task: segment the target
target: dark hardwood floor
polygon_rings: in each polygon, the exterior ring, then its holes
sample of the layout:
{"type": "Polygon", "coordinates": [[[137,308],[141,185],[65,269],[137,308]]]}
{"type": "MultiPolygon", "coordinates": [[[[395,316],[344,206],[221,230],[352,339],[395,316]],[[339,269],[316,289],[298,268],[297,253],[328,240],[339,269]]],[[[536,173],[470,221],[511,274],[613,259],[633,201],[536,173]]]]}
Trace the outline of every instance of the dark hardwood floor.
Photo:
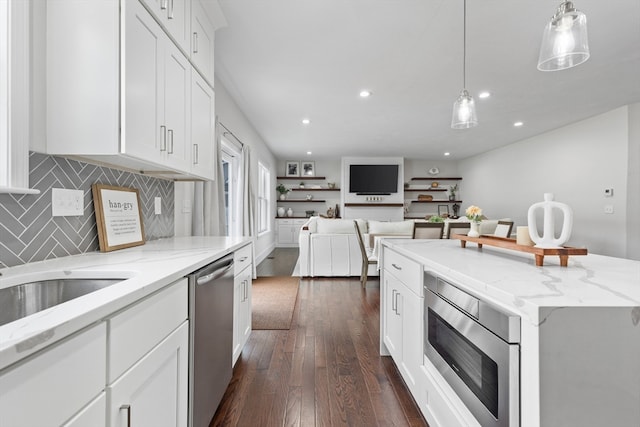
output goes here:
{"type": "Polygon", "coordinates": [[[362,290],[358,278],[348,279],[302,279],[290,330],[271,331],[253,330],[249,341],[235,367],[233,377],[210,426],[427,426],[390,357],[379,357],[379,289],[377,280],[370,281],[366,289],[362,290]]]}

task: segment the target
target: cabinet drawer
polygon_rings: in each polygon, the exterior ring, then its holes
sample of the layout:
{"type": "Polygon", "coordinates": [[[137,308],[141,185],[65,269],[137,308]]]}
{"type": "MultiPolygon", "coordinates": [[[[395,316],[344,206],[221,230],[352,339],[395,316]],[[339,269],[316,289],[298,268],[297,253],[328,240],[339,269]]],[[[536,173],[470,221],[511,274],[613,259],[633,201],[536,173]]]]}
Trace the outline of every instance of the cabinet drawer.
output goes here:
{"type": "Polygon", "coordinates": [[[294,220],[292,219],[278,219],[278,225],[292,225],[294,224],[294,220]]]}
{"type": "Polygon", "coordinates": [[[253,245],[249,244],[241,248],[240,248],[234,252],[234,271],[236,274],[240,272],[249,265],[251,264],[252,260],[251,256],[252,254],[252,246],[253,245]]]}
{"type": "Polygon", "coordinates": [[[384,269],[393,275],[401,281],[412,291],[418,296],[422,296],[422,269],[420,264],[394,251],[384,247],[384,269]]]}
{"type": "Polygon", "coordinates": [[[108,350],[109,356],[109,368],[108,383],[112,382],[181,324],[188,317],[188,296],[187,279],[182,279],[115,316],[108,321],[110,337],[108,350]]]}
{"type": "Polygon", "coordinates": [[[99,394],[105,388],[106,352],[106,325],[102,323],[44,351],[36,354],[32,359],[0,375],[0,426],[25,427],[53,425],[60,425],[70,418],[99,394]]]}

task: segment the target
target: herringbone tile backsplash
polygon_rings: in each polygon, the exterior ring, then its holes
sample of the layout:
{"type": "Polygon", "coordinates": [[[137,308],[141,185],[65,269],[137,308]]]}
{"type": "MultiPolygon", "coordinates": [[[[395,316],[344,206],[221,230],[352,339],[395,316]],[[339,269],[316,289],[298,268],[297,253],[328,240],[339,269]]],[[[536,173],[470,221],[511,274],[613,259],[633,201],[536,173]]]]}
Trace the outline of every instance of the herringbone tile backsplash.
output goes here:
{"type": "Polygon", "coordinates": [[[174,235],[174,186],[173,182],[54,156],[31,152],[29,159],[30,169],[29,180],[31,188],[41,190],[39,195],[0,194],[0,268],[49,259],[99,250],[97,230],[91,188],[91,184],[98,183],[138,189],[143,212],[145,239],[151,240],[174,235]],[[84,191],[84,216],[52,217],[51,208],[51,188],[77,189],[84,191]],[[154,197],[162,197],[162,215],[154,215],[154,197]]]}

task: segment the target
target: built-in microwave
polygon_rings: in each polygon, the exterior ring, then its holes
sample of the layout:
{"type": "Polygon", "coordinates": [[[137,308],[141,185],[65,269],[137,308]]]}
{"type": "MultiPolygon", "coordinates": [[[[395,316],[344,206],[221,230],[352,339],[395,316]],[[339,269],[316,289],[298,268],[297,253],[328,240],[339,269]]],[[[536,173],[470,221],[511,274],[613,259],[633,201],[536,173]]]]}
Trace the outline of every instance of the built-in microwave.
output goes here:
{"type": "Polygon", "coordinates": [[[473,415],[483,427],[518,427],[520,423],[519,373],[520,361],[520,317],[502,310],[472,295],[439,276],[427,271],[424,278],[425,304],[424,351],[425,357],[440,373],[473,415]]]}

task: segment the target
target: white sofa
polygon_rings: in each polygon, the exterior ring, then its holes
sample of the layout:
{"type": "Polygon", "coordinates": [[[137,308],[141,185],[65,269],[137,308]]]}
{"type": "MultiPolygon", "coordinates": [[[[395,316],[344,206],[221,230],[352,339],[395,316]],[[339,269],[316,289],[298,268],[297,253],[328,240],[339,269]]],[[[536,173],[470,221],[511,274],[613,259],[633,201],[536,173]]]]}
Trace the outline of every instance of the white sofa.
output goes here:
{"type": "MultiPolygon", "coordinates": [[[[299,275],[305,277],[341,277],[360,276],[362,264],[362,257],[355,230],[353,219],[329,219],[317,217],[312,217],[301,228],[299,238],[299,275]]],[[[413,221],[385,222],[357,219],[366,246],[370,249],[369,233],[391,237],[395,235],[411,236],[413,229],[413,221]]],[[[378,271],[376,265],[370,265],[368,276],[378,276],[378,271]]]]}

